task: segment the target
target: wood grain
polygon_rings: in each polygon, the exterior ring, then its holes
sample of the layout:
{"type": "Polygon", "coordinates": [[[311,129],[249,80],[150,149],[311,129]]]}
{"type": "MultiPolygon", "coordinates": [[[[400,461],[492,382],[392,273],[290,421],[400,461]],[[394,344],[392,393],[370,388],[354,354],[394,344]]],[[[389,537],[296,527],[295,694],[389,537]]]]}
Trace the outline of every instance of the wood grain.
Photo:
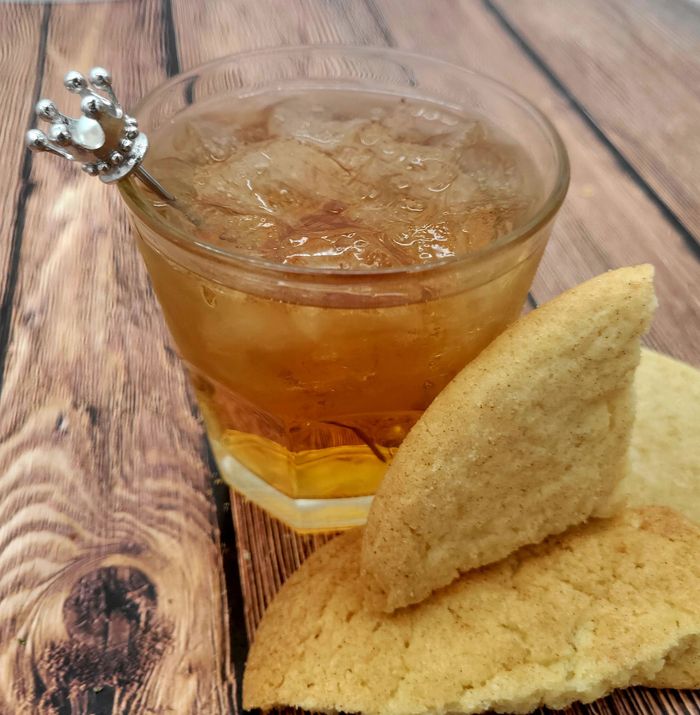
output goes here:
{"type": "Polygon", "coordinates": [[[368,21],[368,14],[364,3],[353,0],[330,2],[326,0],[289,0],[282,5],[275,0],[263,0],[256,2],[213,0],[204,5],[181,0],[173,0],[173,13],[178,45],[184,69],[231,53],[272,46],[326,43],[382,44],[376,26],[368,21]],[[206,36],[207,42],[198,41],[201,36],[206,36]],[[198,32],[191,32],[195,26],[198,32]]]}
{"type": "Polygon", "coordinates": [[[490,0],[497,10],[567,88],[594,123],[677,217],[700,245],[700,141],[700,6],[681,0],[523,0],[490,0]]]}
{"type": "MultiPolygon", "coordinates": [[[[0,405],[0,713],[231,713],[233,706],[223,576],[201,426],[194,415],[182,369],[167,338],[116,192],[52,157],[40,157],[31,166],[36,189],[28,196],[4,385],[0,405]]],[[[167,63],[163,50],[167,34],[160,2],[54,5],[50,18],[41,92],[75,113],[61,84],[68,68],[86,69],[99,61],[113,70],[118,91],[127,104],[163,79],[167,63]]]]}
{"type": "Polygon", "coordinates": [[[24,210],[32,188],[29,178],[31,167],[31,155],[25,151],[21,135],[29,128],[33,106],[38,98],[41,75],[37,71],[43,61],[43,44],[45,40],[49,14],[49,7],[42,9],[37,6],[0,5],[0,28],[13,28],[12,37],[6,32],[0,32],[0,76],[3,82],[1,97],[3,104],[2,120],[0,124],[0,153],[4,159],[0,174],[0,284],[0,377],[3,372],[5,349],[9,334],[11,309],[17,275],[24,222],[24,210]]]}
{"type": "MultiPolygon", "coordinates": [[[[519,88],[552,117],[568,145],[573,165],[572,187],[532,292],[539,302],[609,267],[646,260],[656,263],[661,307],[649,343],[696,364],[700,361],[699,264],[678,221],[695,231],[697,199],[689,189],[686,138],[692,138],[692,79],[697,69],[695,9],[683,0],[634,0],[630,11],[623,1],[545,4],[558,18],[530,18],[520,9],[532,1],[496,0],[491,8],[479,0],[427,3],[420,0],[212,0],[206,3],[144,0],[140,2],[49,7],[0,5],[0,92],[5,106],[0,141],[5,161],[0,177],[0,254],[3,295],[0,340],[0,373],[4,377],[0,413],[0,713],[229,713],[235,706],[226,632],[225,593],[201,431],[183,374],[166,335],[115,193],[47,156],[32,162],[21,150],[19,140],[39,91],[59,99],[61,75],[72,65],[82,69],[99,62],[113,68],[119,92],[129,100],[141,96],[166,75],[233,51],[283,43],[336,42],[401,46],[476,67],[519,88]],[[625,55],[661,65],[629,79],[629,68],[612,65],[613,47],[600,54],[574,47],[569,27],[556,26],[569,12],[615,14],[608,29],[597,14],[592,24],[614,38],[624,36],[626,22],[636,34],[625,55]],[[575,54],[565,76],[549,77],[537,59],[566,45],[575,54]],[[601,77],[624,78],[622,97],[611,94],[601,77]],[[37,62],[45,81],[30,92],[37,62]],[[677,76],[686,77],[687,93],[678,90],[677,76]]],[[[327,537],[299,537],[236,496],[233,505],[248,630],[252,633],[281,582],[327,537]]],[[[700,713],[698,694],[631,689],[586,706],[572,706],[571,713],[700,713]]]]}
{"type": "MultiPolygon", "coordinates": [[[[175,0],[174,19],[185,68],[233,51],[275,44],[294,44],[306,41],[388,44],[417,50],[473,66],[518,87],[551,115],[568,144],[573,164],[572,189],[533,291],[541,301],[607,268],[647,260],[657,263],[659,292],[664,302],[649,342],[666,351],[691,360],[700,358],[699,307],[691,291],[700,276],[699,265],[672,221],[668,220],[645,191],[631,178],[562,93],[541,72],[481,2],[425,3],[420,0],[383,0],[379,2],[288,2],[285,13],[278,12],[279,5],[271,0],[260,0],[254,4],[238,4],[218,0],[207,3],[206,10],[182,0],[175,0]],[[199,44],[189,30],[198,26],[209,40],[199,44]]],[[[240,497],[232,495],[233,515],[237,530],[239,565],[245,601],[246,624],[251,638],[266,606],[287,576],[327,537],[299,537],[240,497]]],[[[697,694],[629,689],[587,707],[576,705],[568,710],[573,713],[700,712],[697,694]]]]}

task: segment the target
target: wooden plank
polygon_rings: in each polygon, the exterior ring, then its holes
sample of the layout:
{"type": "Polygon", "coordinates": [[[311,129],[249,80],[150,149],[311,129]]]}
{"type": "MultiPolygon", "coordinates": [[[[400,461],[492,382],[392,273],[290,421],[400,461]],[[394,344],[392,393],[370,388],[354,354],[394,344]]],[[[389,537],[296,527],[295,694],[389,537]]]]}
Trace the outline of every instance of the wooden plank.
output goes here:
{"type": "Polygon", "coordinates": [[[700,142],[700,6],[682,0],[532,0],[489,0],[518,35],[522,36],[557,78],[566,85],[584,110],[604,134],[700,243],[700,142]]]}
{"type": "Polygon", "coordinates": [[[232,503],[234,511],[233,515],[237,530],[241,580],[244,590],[246,626],[251,640],[267,606],[288,576],[295,571],[314,550],[330,539],[333,535],[298,535],[254,505],[233,493],[232,503]]]}
{"type": "Polygon", "coordinates": [[[29,179],[31,167],[31,155],[25,151],[21,136],[29,127],[34,104],[38,98],[41,76],[40,72],[50,8],[25,5],[0,5],[0,28],[12,28],[12,34],[0,31],[0,77],[4,78],[0,94],[3,104],[2,120],[0,124],[0,145],[3,155],[3,169],[0,173],[0,297],[0,383],[4,369],[4,358],[10,327],[11,307],[17,276],[24,219],[24,210],[32,188],[29,179]]]}
{"type": "Polygon", "coordinates": [[[262,0],[258,2],[215,0],[205,3],[193,3],[186,0],[172,0],[174,22],[183,70],[228,54],[264,47],[305,44],[354,42],[358,44],[380,44],[381,39],[374,25],[367,22],[367,14],[362,4],[351,0],[330,3],[324,0],[289,0],[282,5],[274,0],[262,0]],[[207,37],[207,42],[201,42],[200,37],[207,37]]]}
{"type": "MultiPolygon", "coordinates": [[[[289,2],[283,14],[272,0],[262,0],[251,5],[217,1],[208,3],[205,11],[182,0],[175,1],[174,16],[185,67],[231,52],[256,46],[307,41],[334,41],[399,45],[481,68],[519,87],[554,118],[571,150],[574,167],[572,191],[534,289],[539,301],[612,266],[651,259],[659,265],[659,291],[664,301],[650,343],[682,357],[697,355],[700,335],[688,327],[688,320],[697,320],[698,307],[690,298],[690,285],[699,277],[698,266],[678,232],[643,190],[625,173],[569,102],[539,71],[488,11],[474,1],[451,5],[408,0],[359,3],[289,2]],[[196,43],[186,28],[197,27],[208,43],[196,43]]],[[[325,537],[300,537],[235,495],[232,500],[248,632],[252,635],[267,605],[283,581],[325,537]]],[[[569,712],[665,712],[685,709],[685,714],[699,712],[700,704],[694,694],[667,693],[662,707],[649,692],[639,689],[615,694],[589,707],[573,706],[569,712]]]]}
{"type": "MultiPolygon", "coordinates": [[[[193,414],[182,369],[171,349],[116,192],[52,156],[34,160],[31,175],[37,186],[27,202],[21,259],[12,316],[12,331],[0,413],[0,713],[231,713],[233,684],[230,673],[224,585],[201,428],[193,414]]],[[[62,74],[71,67],[86,69],[98,60],[113,70],[118,92],[126,104],[163,79],[166,60],[161,50],[166,32],[160,2],[55,5],[51,12],[42,92],[68,111],[77,111],[62,88],[62,74]]]]}

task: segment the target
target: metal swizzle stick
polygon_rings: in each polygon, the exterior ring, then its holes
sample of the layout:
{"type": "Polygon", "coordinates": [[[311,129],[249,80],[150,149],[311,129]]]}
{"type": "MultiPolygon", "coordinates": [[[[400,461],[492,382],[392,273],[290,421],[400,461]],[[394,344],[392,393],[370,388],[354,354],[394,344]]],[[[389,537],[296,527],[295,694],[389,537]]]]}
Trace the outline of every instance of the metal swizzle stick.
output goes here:
{"type": "Polygon", "coordinates": [[[126,114],[118,101],[112,86],[112,77],[108,70],[95,66],[89,73],[89,83],[81,73],[74,71],[68,72],[63,80],[66,89],[81,96],[81,118],[74,119],[61,114],[52,100],[42,99],[36,104],[36,113],[39,118],[51,123],[47,134],[38,129],[30,129],[26,135],[26,145],[30,150],[50,152],[71,161],[82,162],[82,169],[91,176],[98,176],[105,183],[111,183],[122,179],[132,173],[165,200],[172,203],[175,199],[141,164],[148,148],[148,140],[145,134],[139,130],[137,120],[126,114]]]}

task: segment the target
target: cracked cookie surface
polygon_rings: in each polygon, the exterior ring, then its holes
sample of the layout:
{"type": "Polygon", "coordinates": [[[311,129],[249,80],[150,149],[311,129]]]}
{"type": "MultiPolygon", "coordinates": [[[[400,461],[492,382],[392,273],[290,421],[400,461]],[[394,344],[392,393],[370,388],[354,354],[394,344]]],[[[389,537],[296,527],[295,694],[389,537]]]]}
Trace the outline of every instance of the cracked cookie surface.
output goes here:
{"type": "Polygon", "coordinates": [[[362,550],[362,568],[377,607],[389,611],[417,602],[467,571],[498,560],[526,544],[536,543],[592,516],[607,516],[618,508],[610,496],[625,473],[633,412],[633,379],[640,355],[639,340],[649,325],[655,305],[651,266],[639,266],[608,272],[570,290],[520,319],[466,366],[437,397],[404,440],[380,486],[369,514],[362,550]]]}
{"type": "Polygon", "coordinates": [[[360,531],[349,532],[318,550],[283,587],[264,617],[249,656],[244,681],[244,707],[266,709],[289,705],[315,711],[337,711],[395,715],[454,712],[526,712],[543,705],[558,709],[578,700],[591,701],[617,688],[639,683],[653,683],[658,676],[673,677],[674,664],[666,659],[689,649],[700,633],[700,528],[667,508],[650,507],[626,511],[611,519],[593,521],[519,551],[500,562],[469,573],[420,604],[389,614],[367,609],[360,573],[360,531]]]}

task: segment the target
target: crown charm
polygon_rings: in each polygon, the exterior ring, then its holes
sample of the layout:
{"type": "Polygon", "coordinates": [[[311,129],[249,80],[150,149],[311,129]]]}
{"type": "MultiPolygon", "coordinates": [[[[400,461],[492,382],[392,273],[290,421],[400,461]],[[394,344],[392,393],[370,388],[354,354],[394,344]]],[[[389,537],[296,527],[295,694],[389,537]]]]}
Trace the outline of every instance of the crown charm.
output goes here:
{"type": "Polygon", "coordinates": [[[91,176],[98,176],[105,183],[112,183],[125,177],[133,171],[143,181],[169,202],[175,199],[140,165],[148,148],[148,140],[145,134],[139,130],[137,120],[125,113],[113,90],[111,74],[105,68],[95,67],[89,71],[89,82],[80,72],[70,71],[65,75],[64,84],[67,90],[81,96],[81,116],[77,120],[63,115],[50,99],[41,99],[36,106],[37,117],[51,123],[47,134],[38,129],[30,129],[26,135],[26,143],[29,149],[36,151],[45,151],[82,164],[82,169],[91,176]]]}

